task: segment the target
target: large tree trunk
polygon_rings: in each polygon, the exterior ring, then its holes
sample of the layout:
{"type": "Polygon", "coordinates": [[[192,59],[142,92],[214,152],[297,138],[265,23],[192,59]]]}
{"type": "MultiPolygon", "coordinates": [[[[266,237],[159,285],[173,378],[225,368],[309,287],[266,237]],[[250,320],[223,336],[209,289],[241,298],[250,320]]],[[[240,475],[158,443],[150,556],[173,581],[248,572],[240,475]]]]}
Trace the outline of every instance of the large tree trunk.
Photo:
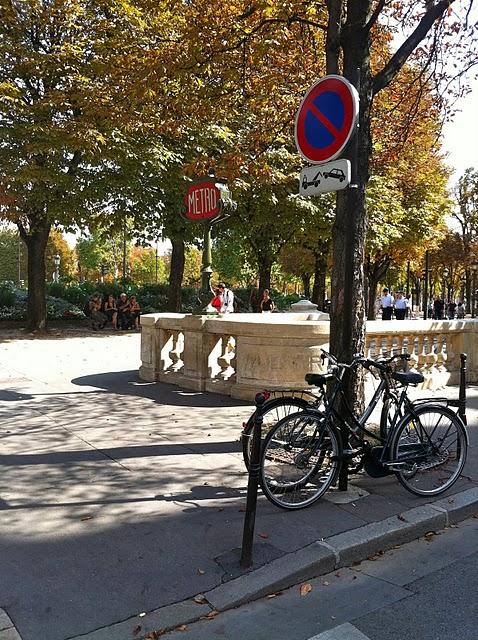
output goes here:
{"type": "Polygon", "coordinates": [[[302,283],[303,285],[304,295],[305,299],[310,299],[310,286],[311,278],[310,274],[306,274],[304,272],[301,276],[302,283]]]}
{"type": "Polygon", "coordinates": [[[376,306],[377,290],[379,282],[384,278],[390,266],[391,261],[389,257],[387,256],[378,257],[372,262],[368,255],[366,266],[366,282],[368,283],[366,295],[367,305],[367,320],[376,320],[376,306]]]}
{"type": "MultiPolygon", "coordinates": [[[[348,148],[346,155],[354,165],[352,172],[352,178],[355,184],[337,194],[336,218],[333,229],[333,257],[331,325],[330,347],[333,354],[341,361],[350,362],[354,354],[363,352],[365,344],[365,315],[364,292],[364,254],[367,226],[367,218],[365,204],[365,189],[369,176],[369,164],[371,153],[370,124],[370,111],[372,100],[372,88],[369,52],[370,44],[368,34],[363,27],[367,19],[369,2],[348,2],[347,29],[342,40],[344,57],[344,76],[354,82],[359,68],[360,72],[360,99],[359,128],[356,134],[356,155],[353,142],[348,148]]],[[[363,403],[363,387],[360,377],[351,376],[346,379],[348,397],[351,404],[359,410],[363,403]]]]}
{"type": "Polygon", "coordinates": [[[172,248],[169,281],[168,310],[172,312],[181,312],[181,293],[185,262],[185,245],[184,238],[174,237],[171,238],[172,248]]]}
{"type": "Polygon", "coordinates": [[[262,291],[266,289],[270,290],[271,282],[271,273],[273,261],[269,256],[261,255],[257,256],[259,271],[259,290],[262,291]]]}
{"type": "Polygon", "coordinates": [[[43,221],[35,226],[33,231],[27,232],[25,228],[22,224],[18,224],[19,232],[27,247],[28,256],[27,261],[28,285],[27,310],[27,320],[26,327],[29,332],[42,332],[46,331],[47,322],[46,311],[46,277],[45,256],[47,243],[51,226],[47,221],[43,221]]]}
{"type": "Polygon", "coordinates": [[[312,294],[312,302],[318,305],[319,310],[323,311],[325,306],[326,288],[327,256],[329,248],[329,241],[319,241],[317,249],[314,253],[315,260],[314,269],[314,282],[312,294]]]}

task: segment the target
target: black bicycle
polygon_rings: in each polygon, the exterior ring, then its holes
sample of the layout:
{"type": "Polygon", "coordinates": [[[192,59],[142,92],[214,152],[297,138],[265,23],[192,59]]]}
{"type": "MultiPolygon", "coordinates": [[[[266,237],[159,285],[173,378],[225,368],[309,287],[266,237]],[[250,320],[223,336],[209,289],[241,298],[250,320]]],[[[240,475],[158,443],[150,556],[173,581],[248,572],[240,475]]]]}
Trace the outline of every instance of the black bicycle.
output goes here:
{"type": "MultiPolygon", "coordinates": [[[[305,409],[320,409],[324,408],[325,392],[325,387],[318,385],[316,394],[306,390],[285,389],[270,391],[265,389],[262,393],[266,400],[262,408],[262,418],[261,437],[263,441],[270,430],[282,419],[292,414],[305,409]]],[[[395,414],[396,403],[394,397],[388,397],[393,395],[395,386],[392,382],[385,388],[382,400],[383,404],[380,419],[380,431],[381,437],[385,437],[395,414]]],[[[256,412],[255,410],[243,424],[240,438],[245,467],[249,470],[253,429],[256,412]]],[[[376,361],[385,365],[390,365],[390,370],[402,367],[410,360],[410,355],[402,353],[389,356],[379,356],[376,361]]],[[[324,364],[328,354],[322,349],[322,360],[324,364]]],[[[440,399],[440,402],[445,402],[445,399],[440,399]]]]}
{"type": "Polygon", "coordinates": [[[414,402],[408,398],[406,387],[424,382],[420,373],[396,371],[391,362],[375,361],[358,356],[349,364],[340,363],[327,353],[329,368],[326,374],[307,374],[306,381],[320,388],[324,404],[323,411],[309,407],[283,418],[268,432],[261,451],[260,480],[264,494],[273,504],[286,509],[299,509],[313,504],[336,482],[343,461],[350,463],[353,472],[363,468],[372,478],[394,473],[405,488],[415,494],[423,496],[433,496],[448,490],[459,477],[466,461],[468,438],[462,417],[440,399],[414,402]],[[360,418],[355,418],[345,396],[343,379],[346,371],[361,366],[378,376],[380,383],[360,418]],[[383,396],[390,400],[385,433],[374,433],[366,428],[369,418],[383,396]],[[350,445],[344,449],[341,435],[345,432],[350,445]],[[399,394],[395,391],[397,387],[403,387],[399,394]],[[344,410],[338,412],[339,401],[344,410]]]}

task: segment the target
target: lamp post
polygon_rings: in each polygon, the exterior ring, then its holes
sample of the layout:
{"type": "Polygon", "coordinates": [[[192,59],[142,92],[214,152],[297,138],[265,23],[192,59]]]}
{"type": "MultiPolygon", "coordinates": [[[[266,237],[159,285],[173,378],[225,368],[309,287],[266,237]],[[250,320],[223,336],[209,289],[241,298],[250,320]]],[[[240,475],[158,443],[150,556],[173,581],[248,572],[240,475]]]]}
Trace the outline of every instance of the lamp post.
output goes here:
{"type": "Polygon", "coordinates": [[[442,298],[446,303],[447,293],[447,282],[449,274],[449,268],[445,267],[442,272],[442,298]]]}
{"type": "Polygon", "coordinates": [[[55,283],[59,282],[59,269],[61,260],[60,255],[56,254],[54,257],[54,262],[55,268],[54,277],[53,279],[55,283]]]}
{"type": "Polygon", "coordinates": [[[428,317],[428,295],[429,273],[429,253],[428,249],[425,253],[425,268],[423,274],[424,287],[423,298],[423,311],[425,321],[428,317]]]}
{"type": "Polygon", "coordinates": [[[472,273],[472,281],[471,304],[471,317],[475,319],[476,311],[476,277],[478,266],[475,262],[471,267],[472,273]]]}

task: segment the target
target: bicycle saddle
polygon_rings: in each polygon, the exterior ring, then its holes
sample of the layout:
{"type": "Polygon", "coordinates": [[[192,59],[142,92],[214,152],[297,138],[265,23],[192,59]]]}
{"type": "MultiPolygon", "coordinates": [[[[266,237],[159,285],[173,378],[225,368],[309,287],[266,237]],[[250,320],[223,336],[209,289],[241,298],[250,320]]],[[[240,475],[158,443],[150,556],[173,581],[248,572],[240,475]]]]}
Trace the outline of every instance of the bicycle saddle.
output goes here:
{"type": "Polygon", "coordinates": [[[424,382],[424,377],[421,373],[407,372],[395,372],[391,374],[392,378],[400,383],[400,384],[405,385],[411,384],[414,385],[424,382]]]}
{"type": "Polygon", "coordinates": [[[305,380],[309,385],[320,386],[324,385],[328,381],[334,379],[334,373],[317,374],[319,373],[307,373],[305,376],[305,380]]]}

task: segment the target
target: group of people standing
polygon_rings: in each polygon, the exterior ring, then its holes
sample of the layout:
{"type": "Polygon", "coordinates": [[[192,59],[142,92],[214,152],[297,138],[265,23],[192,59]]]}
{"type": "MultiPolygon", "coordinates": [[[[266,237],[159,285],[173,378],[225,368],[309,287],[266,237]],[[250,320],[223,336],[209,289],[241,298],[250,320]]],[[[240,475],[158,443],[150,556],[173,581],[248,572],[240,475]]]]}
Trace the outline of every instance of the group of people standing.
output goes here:
{"type": "MultiPolygon", "coordinates": [[[[397,320],[403,320],[410,316],[410,301],[408,297],[404,296],[403,291],[397,291],[393,297],[388,288],[384,288],[380,300],[380,305],[382,312],[382,320],[391,320],[394,313],[397,320]]],[[[427,311],[427,317],[435,319],[461,319],[465,317],[465,308],[462,301],[456,303],[453,301],[446,302],[442,299],[438,298],[429,304],[427,311]]]]}
{"type": "Polygon", "coordinates": [[[213,297],[209,305],[218,313],[223,314],[230,313],[234,312],[234,294],[231,290],[226,287],[224,283],[220,282],[212,289],[213,297]]]}
{"type": "MultiPolygon", "coordinates": [[[[235,312],[236,308],[234,293],[226,287],[224,283],[219,283],[212,289],[213,295],[210,305],[217,313],[224,314],[235,312]]],[[[269,312],[276,311],[276,306],[270,295],[269,289],[265,289],[261,292],[256,288],[252,289],[249,301],[250,310],[255,313],[269,312]]]]}
{"type": "Polygon", "coordinates": [[[382,311],[382,320],[391,320],[394,312],[396,320],[403,320],[409,315],[410,303],[409,299],[403,295],[403,291],[398,291],[395,293],[395,297],[391,294],[388,288],[384,288],[380,300],[380,304],[382,311]]]}
{"type": "Polygon", "coordinates": [[[103,299],[101,295],[97,293],[91,297],[88,305],[89,309],[92,326],[94,330],[103,329],[109,321],[115,330],[125,330],[130,329],[139,330],[140,326],[140,317],[141,309],[136,297],[133,295],[128,298],[127,293],[121,293],[117,299],[111,294],[103,299]]]}

